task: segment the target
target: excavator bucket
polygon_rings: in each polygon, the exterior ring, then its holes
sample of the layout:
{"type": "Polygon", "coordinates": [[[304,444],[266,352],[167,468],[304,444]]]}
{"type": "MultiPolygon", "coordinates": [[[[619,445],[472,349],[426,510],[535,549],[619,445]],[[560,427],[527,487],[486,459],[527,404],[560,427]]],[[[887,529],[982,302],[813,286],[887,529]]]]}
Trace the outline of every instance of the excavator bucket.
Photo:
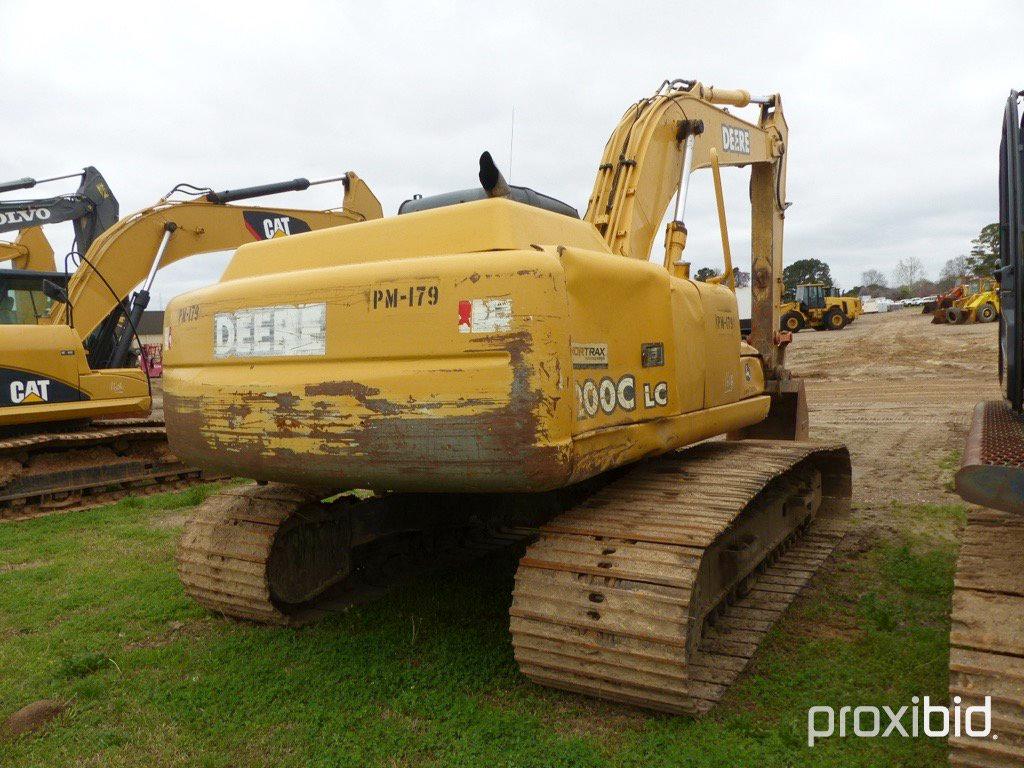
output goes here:
{"type": "Polygon", "coordinates": [[[766,392],[772,397],[768,415],[763,421],[730,434],[731,439],[741,439],[794,440],[798,441],[807,440],[809,435],[809,418],[805,386],[802,379],[788,379],[766,382],[766,392]]]}

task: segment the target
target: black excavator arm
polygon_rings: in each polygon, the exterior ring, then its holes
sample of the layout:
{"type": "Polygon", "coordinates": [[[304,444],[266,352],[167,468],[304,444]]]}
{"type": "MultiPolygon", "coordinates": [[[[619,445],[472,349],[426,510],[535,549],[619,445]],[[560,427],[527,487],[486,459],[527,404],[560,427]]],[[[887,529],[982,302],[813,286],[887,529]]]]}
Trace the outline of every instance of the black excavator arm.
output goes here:
{"type": "MultiPolygon", "coordinates": [[[[46,198],[27,200],[0,200],[0,233],[18,231],[28,227],[72,221],[78,250],[82,254],[102,232],[117,222],[119,215],[119,205],[102,175],[95,167],[90,166],[82,169],[80,186],[74,193],[46,198]]],[[[0,183],[0,193],[33,188],[39,181],[28,177],[0,183]]]]}

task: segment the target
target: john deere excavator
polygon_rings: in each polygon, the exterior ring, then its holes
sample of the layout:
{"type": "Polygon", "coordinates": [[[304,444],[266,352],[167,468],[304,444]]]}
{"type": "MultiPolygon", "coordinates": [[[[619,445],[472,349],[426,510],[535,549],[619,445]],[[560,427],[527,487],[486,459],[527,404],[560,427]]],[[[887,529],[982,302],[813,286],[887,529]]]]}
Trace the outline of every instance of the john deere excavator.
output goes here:
{"type": "Polygon", "coordinates": [[[982,506],[970,509],[961,544],[954,585],[950,641],[950,699],[964,709],[991,701],[991,738],[973,738],[958,733],[950,737],[950,761],[952,765],[995,767],[1024,766],[1024,324],[1024,124],[1021,119],[1022,93],[1012,91],[1006,104],[999,155],[1000,292],[1001,296],[999,367],[1004,399],[977,404],[965,447],[963,463],[956,476],[956,491],[967,501],[982,506]]]}
{"type": "MultiPolygon", "coordinates": [[[[315,183],[304,179],[221,192],[180,185],[156,204],[124,218],[98,236],[87,251],[78,255],[82,266],[65,282],[64,274],[12,269],[0,272],[0,289],[9,305],[0,314],[0,517],[22,516],[46,508],[80,504],[84,497],[136,483],[149,483],[191,472],[167,451],[162,421],[149,419],[153,398],[147,374],[136,365],[137,329],[158,269],[189,256],[232,249],[242,244],[351,223],[382,215],[379,203],[362,180],[350,172],[344,176],[315,183]],[[236,206],[229,203],[339,180],[345,185],[345,205],[338,211],[322,211],[236,206]],[[193,199],[171,199],[184,193],[193,199]]],[[[191,309],[178,310],[187,318],[191,309]]]]}
{"type": "Polygon", "coordinates": [[[166,325],[174,340],[164,358],[165,415],[171,449],[187,463],[268,483],[234,487],[209,499],[187,525],[176,556],[185,591],[213,611],[258,622],[298,623],[462,550],[482,549],[521,535],[532,541],[519,564],[511,611],[512,641],[521,670],[537,683],[670,712],[706,712],[735,680],[770,628],[835,545],[851,489],[849,456],[843,445],[809,443],[803,386],[782,365],[788,334],[778,332],[787,137],[781,100],[677,79],[628,109],[607,144],[584,217],[554,198],[506,182],[487,153],[480,158],[480,188],[406,201],[396,217],[239,248],[219,283],[175,298],[166,325]],[[692,281],[683,255],[687,196],[693,169],[713,170],[726,275],[733,275],[719,167],[751,167],[753,311],[749,344],[741,338],[733,285],[692,281]],[[659,225],[675,197],[661,264],[648,259],[659,225]],[[723,108],[757,107],[757,120],[749,123],[723,108]],[[737,439],[703,442],[729,432],[737,439]]]}
{"type": "Polygon", "coordinates": [[[119,206],[102,175],[96,168],[88,166],[82,172],[41,179],[27,177],[0,183],[0,193],[29,189],[41,184],[79,177],[80,182],[76,192],[47,198],[16,200],[0,200],[0,233],[19,232],[15,242],[0,241],[0,262],[11,261],[14,269],[47,272],[56,272],[52,248],[42,231],[41,226],[73,221],[76,247],[85,252],[98,236],[118,220],[119,206]]]}

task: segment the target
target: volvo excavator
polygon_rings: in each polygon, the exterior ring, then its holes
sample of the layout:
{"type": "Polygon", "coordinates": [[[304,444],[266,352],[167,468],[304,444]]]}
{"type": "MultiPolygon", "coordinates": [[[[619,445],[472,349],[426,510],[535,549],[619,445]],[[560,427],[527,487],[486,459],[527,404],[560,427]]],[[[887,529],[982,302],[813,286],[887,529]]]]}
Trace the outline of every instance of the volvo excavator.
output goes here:
{"type": "MultiPolygon", "coordinates": [[[[0,313],[0,518],[26,516],[45,509],[81,505],[86,498],[144,483],[195,475],[167,451],[162,421],[149,419],[153,401],[149,376],[137,364],[138,327],[158,270],[191,255],[230,250],[246,243],[339,226],[381,216],[381,206],[364,182],[351,172],[341,177],[314,182],[304,179],[220,192],[181,184],[154,205],[123,218],[94,239],[87,251],[76,255],[82,264],[68,280],[64,274],[15,269],[0,272],[0,286],[10,306],[0,313]],[[343,182],[346,195],[342,209],[325,211],[243,206],[230,203],[288,191],[296,191],[327,182],[343,182]]],[[[185,318],[191,310],[179,310],[185,318]]]]}
{"type": "Polygon", "coordinates": [[[1024,765],[1024,324],[1024,129],[1020,109],[1024,95],[1011,90],[1004,112],[999,157],[999,290],[1001,309],[999,316],[999,371],[1004,398],[977,404],[965,446],[963,462],[955,477],[957,493],[965,500],[981,506],[969,510],[957,564],[952,603],[949,684],[950,700],[964,708],[982,705],[989,696],[991,705],[991,737],[975,738],[957,733],[950,736],[950,761],[952,765],[997,768],[1024,765]]]}
{"type": "Polygon", "coordinates": [[[102,175],[96,168],[90,166],[77,173],[41,179],[26,177],[0,183],[0,193],[31,189],[41,184],[73,178],[81,179],[76,192],[47,198],[0,201],[0,233],[19,232],[17,239],[12,242],[0,241],[0,262],[11,261],[14,269],[47,272],[56,272],[52,248],[42,231],[41,226],[73,221],[76,248],[84,252],[100,234],[118,220],[119,206],[102,175]]]}
{"type": "Polygon", "coordinates": [[[164,357],[164,408],[170,446],[185,462],[260,483],[224,489],[199,508],[182,535],[175,558],[187,593],[216,613],[261,622],[297,624],[435,565],[457,551],[485,550],[520,536],[528,546],[518,566],[511,610],[511,639],[521,671],[540,684],[669,712],[706,712],[738,677],[774,622],[836,545],[851,492],[849,453],[843,445],[808,442],[803,386],[782,364],[790,334],[778,331],[788,135],[780,98],[676,80],[629,108],[606,145],[586,213],[533,190],[508,184],[486,152],[480,159],[480,187],[407,201],[395,217],[239,248],[219,283],[175,298],[166,323],[173,340],[164,357]],[[741,339],[720,173],[722,165],[751,168],[753,311],[750,339],[741,339]],[[692,281],[684,259],[686,206],[692,171],[710,168],[714,177],[725,270],[718,283],[692,281]],[[662,220],[672,204],[660,264],[648,260],[662,220]],[[751,122],[729,112],[750,105],[758,111],[751,122]]]}

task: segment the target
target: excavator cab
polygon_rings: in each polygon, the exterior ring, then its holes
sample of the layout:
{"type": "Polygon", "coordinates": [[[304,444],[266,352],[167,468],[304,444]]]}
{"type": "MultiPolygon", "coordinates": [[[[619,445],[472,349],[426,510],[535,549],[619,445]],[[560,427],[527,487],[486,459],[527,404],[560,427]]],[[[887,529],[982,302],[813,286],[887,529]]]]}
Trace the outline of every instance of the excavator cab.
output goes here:
{"type": "MultiPolygon", "coordinates": [[[[1003,399],[977,403],[963,453],[963,463],[956,476],[956,492],[966,501],[980,506],[969,508],[963,528],[952,597],[949,662],[949,696],[966,708],[991,703],[991,722],[1004,723],[997,743],[951,735],[949,760],[951,765],[1024,765],[1024,742],[1020,737],[1019,671],[1024,652],[1024,576],[1024,369],[1021,362],[1024,351],[1024,200],[1024,127],[1020,111],[1023,93],[1012,90],[1005,106],[999,155],[999,304],[999,370],[1003,399]],[[999,743],[998,753],[989,745],[999,743]]],[[[981,278],[967,287],[975,293],[993,290],[988,278],[981,278]]]]}
{"type": "Polygon", "coordinates": [[[47,294],[46,280],[58,286],[66,285],[68,277],[66,273],[11,269],[0,271],[0,325],[38,325],[48,317],[54,300],[47,294]]]}

